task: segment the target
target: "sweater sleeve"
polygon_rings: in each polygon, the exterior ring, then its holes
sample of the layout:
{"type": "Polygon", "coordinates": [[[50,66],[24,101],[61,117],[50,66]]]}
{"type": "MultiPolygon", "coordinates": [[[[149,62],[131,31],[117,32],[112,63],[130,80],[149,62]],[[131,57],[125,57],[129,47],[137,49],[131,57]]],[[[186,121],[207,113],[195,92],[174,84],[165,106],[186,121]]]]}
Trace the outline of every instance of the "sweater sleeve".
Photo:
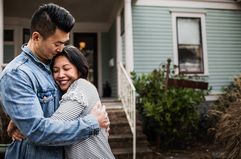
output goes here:
{"type": "Polygon", "coordinates": [[[67,121],[74,120],[80,117],[81,114],[85,107],[88,105],[85,95],[81,92],[75,87],[71,87],[66,94],[64,94],[60,102],[60,106],[59,107],[51,117],[51,119],[56,120],[62,120],[67,121]]]}

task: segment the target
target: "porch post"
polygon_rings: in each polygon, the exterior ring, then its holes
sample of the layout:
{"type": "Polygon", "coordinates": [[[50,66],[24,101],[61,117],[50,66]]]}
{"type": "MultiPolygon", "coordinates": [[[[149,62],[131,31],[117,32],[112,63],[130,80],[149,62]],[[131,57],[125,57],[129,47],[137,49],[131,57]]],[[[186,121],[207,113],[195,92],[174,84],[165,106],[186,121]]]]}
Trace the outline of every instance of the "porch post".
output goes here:
{"type": "Polygon", "coordinates": [[[117,60],[116,64],[117,63],[116,67],[117,71],[117,79],[118,85],[117,83],[118,87],[118,97],[120,97],[120,77],[119,73],[120,75],[120,70],[119,63],[123,63],[122,60],[122,55],[121,40],[121,27],[120,29],[121,24],[120,15],[118,15],[116,19],[116,62],[117,60]]]}
{"type": "Polygon", "coordinates": [[[4,44],[3,39],[3,32],[4,28],[3,13],[3,0],[0,0],[0,65],[1,69],[0,67],[0,72],[2,71],[3,59],[3,50],[4,52],[3,47],[4,44]]]}
{"type": "Polygon", "coordinates": [[[101,45],[102,47],[101,42],[101,35],[103,35],[99,32],[98,31],[97,38],[97,49],[98,47],[97,54],[98,52],[97,61],[98,65],[97,72],[98,70],[97,74],[99,75],[97,75],[98,79],[97,77],[98,81],[98,88],[99,94],[102,98],[103,94],[103,89],[102,82],[103,84],[102,78],[103,80],[102,73],[103,72],[102,65],[102,53],[101,49],[102,51],[101,45]]]}
{"type": "Polygon", "coordinates": [[[133,53],[133,37],[132,20],[132,11],[131,0],[124,0],[124,18],[125,28],[124,26],[125,34],[125,49],[126,57],[125,55],[126,61],[126,69],[128,73],[129,73],[134,70],[133,53]]]}

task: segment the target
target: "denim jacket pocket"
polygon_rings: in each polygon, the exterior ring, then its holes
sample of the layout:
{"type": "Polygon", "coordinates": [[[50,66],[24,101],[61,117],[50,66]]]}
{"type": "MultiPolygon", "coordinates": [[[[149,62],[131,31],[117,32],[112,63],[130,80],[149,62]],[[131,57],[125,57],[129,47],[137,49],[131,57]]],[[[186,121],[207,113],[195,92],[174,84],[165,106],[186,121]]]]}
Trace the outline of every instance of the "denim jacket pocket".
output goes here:
{"type": "Polygon", "coordinates": [[[37,94],[38,98],[44,113],[44,116],[47,117],[51,116],[54,112],[55,111],[54,96],[54,90],[47,90],[43,91],[39,91],[37,94]]]}
{"type": "Polygon", "coordinates": [[[37,95],[41,104],[43,104],[50,103],[48,102],[54,99],[53,95],[52,91],[53,92],[52,90],[46,90],[48,91],[38,92],[37,95]]]}

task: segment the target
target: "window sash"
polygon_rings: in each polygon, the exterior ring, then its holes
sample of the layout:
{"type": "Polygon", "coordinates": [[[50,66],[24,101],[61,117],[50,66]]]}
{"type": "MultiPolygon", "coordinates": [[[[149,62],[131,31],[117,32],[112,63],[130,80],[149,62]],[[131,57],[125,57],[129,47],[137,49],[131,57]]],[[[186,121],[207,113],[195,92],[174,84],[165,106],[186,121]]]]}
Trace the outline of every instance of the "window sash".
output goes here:
{"type": "Polygon", "coordinates": [[[14,57],[14,45],[12,44],[4,44],[4,54],[3,63],[9,63],[14,57]]]}
{"type": "Polygon", "coordinates": [[[200,73],[204,73],[204,61],[203,54],[201,30],[201,19],[199,18],[185,17],[176,17],[177,33],[177,43],[178,61],[179,71],[180,73],[191,74],[200,73]]]}
{"type": "Polygon", "coordinates": [[[4,43],[3,50],[4,48],[3,53],[3,63],[5,64],[10,62],[14,57],[15,56],[14,51],[15,51],[14,48],[15,50],[14,39],[14,29],[4,29],[4,43]]]}
{"type": "Polygon", "coordinates": [[[178,46],[178,58],[179,68],[179,72],[184,73],[204,73],[204,64],[203,60],[202,47],[199,45],[190,45],[186,44],[186,45],[181,44],[179,45],[178,46]]]}

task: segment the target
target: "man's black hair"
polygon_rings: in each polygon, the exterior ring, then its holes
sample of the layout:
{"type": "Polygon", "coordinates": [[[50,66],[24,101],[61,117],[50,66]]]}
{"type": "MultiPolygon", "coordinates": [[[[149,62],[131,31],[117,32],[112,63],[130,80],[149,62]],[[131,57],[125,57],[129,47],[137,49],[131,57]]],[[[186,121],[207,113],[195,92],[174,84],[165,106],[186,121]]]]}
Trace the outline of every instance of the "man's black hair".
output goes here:
{"type": "Polygon", "coordinates": [[[32,17],[31,22],[31,28],[30,33],[32,36],[32,33],[36,31],[40,33],[45,39],[54,34],[57,28],[67,33],[70,32],[73,27],[75,23],[75,20],[73,16],[64,8],[52,3],[48,3],[50,4],[44,4],[39,7],[35,12],[32,17]]]}

